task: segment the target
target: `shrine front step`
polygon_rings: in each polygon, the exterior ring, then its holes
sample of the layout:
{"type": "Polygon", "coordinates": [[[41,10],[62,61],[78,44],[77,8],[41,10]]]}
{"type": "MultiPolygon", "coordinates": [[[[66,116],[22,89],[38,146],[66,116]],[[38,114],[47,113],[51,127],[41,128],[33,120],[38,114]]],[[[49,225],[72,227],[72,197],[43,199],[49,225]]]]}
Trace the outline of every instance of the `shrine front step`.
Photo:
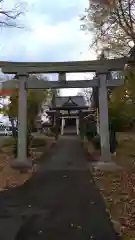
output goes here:
{"type": "Polygon", "coordinates": [[[66,133],[65,131],[63,135],[66,136],[72,135],[70,136],[74,135],[73,136],[78,134],[76,132],[72,132],[68,131],[66,133]]]}

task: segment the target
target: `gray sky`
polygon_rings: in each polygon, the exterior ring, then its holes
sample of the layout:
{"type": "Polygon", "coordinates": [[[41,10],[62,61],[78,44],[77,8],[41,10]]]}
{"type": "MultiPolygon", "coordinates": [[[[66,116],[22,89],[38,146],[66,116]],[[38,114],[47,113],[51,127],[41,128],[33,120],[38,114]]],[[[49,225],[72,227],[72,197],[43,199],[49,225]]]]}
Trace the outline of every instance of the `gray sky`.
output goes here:
{"type": "MultiPolygon", "coordinates": [[[[15,29],[1,29],[0,48],[0,60],[15,61],[61,61],[84,60],[93,59],[96,57],[92,53],[88,52],[88,47],[91,41],[90,35],[86,35],[84,32],[80,31],[80,22],[79,18],[83,13],[88,4],[88,0],[27,0],[27,8],[28,10],[26,14],[20,18],[20,22],[23,22],[27,28],[25,30],[15,29]]],[[[90,75],[86,74],[69,74],[68,79],[72,80],[76,80],[83,79],[90,75]]],[[[72,89],[62,90],[62,95],[75,95],[78,90],[72,89]]],[[[7,7],[12,5],[17,0],[4,0],[7,7]]],[[[54,80],[55,76],[52,77],[54,80]]]]}

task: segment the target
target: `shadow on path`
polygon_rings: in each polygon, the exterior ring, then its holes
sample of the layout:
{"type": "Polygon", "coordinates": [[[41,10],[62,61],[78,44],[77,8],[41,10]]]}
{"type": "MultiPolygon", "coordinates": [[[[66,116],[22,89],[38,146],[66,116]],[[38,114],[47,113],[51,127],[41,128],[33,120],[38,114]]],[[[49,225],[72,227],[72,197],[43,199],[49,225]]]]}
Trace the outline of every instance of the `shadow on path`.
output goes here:
{"type": "Polygon", "coordinates": [[[118,239],[113,228],[105,209],[104,204],[99,192],[94,183],[91,175],[88,169],[88,165],[87,158],[84,153],[78,138],[66,136],[61,138],[56,146],[51,151],[50,157],[49,155],[47,160],[44,155],[42,158],[42,162],[39,170],[29,181],[19,188],[10,190],[6,192],[0,193],[0,239],[5,240],[52,240],[87,240],[91,239],[104,240],[113,240],[118,239]]]}

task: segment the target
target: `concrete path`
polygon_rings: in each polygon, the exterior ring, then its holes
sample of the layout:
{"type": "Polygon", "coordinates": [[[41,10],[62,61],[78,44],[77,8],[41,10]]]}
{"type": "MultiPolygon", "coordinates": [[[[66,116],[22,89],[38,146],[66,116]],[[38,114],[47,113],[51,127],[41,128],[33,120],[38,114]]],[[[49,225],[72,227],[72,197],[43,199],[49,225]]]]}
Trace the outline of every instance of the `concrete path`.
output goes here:
{"type": "Polygon", "coordinates": [[[25,184],[22,187],[5,192],[0,194],[0,239],[3,240],[69,240],[88,240],[92,239],[101,240],[113,240],[118,239],[110,222],[107,214],[105,210],[104,204],[99,192],[94,183],[91,175],[88,169],[88,164],[87,157],[83,151],[82,147],[79,141],[76,137],[71,137],[67,136],[61,138],[56,146],[52,150],[47,160],[45,155],[42,158],[41,166],[38,172],[25,184]]]}

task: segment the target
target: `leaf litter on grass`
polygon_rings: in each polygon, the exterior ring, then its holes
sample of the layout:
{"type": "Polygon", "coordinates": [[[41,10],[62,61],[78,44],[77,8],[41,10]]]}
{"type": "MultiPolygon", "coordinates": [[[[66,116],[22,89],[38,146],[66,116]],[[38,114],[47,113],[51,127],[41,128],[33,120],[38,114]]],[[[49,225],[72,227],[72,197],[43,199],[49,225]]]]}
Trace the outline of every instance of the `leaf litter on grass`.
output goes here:
{"type": "Polygon", "coordinates": [[[135,186],[135,173],[130,171],[121,170],[120,172],[107,172],[99,171],[94,170],[93,174],[96,182],[100,189],[102,195],[103,195],[106,205],[106,206],[109,211],[111,219],[116,222],[120,224],[119,231],[123,236],[123,239],[130,239],[134,237],[135,239],[135,186]]]}

